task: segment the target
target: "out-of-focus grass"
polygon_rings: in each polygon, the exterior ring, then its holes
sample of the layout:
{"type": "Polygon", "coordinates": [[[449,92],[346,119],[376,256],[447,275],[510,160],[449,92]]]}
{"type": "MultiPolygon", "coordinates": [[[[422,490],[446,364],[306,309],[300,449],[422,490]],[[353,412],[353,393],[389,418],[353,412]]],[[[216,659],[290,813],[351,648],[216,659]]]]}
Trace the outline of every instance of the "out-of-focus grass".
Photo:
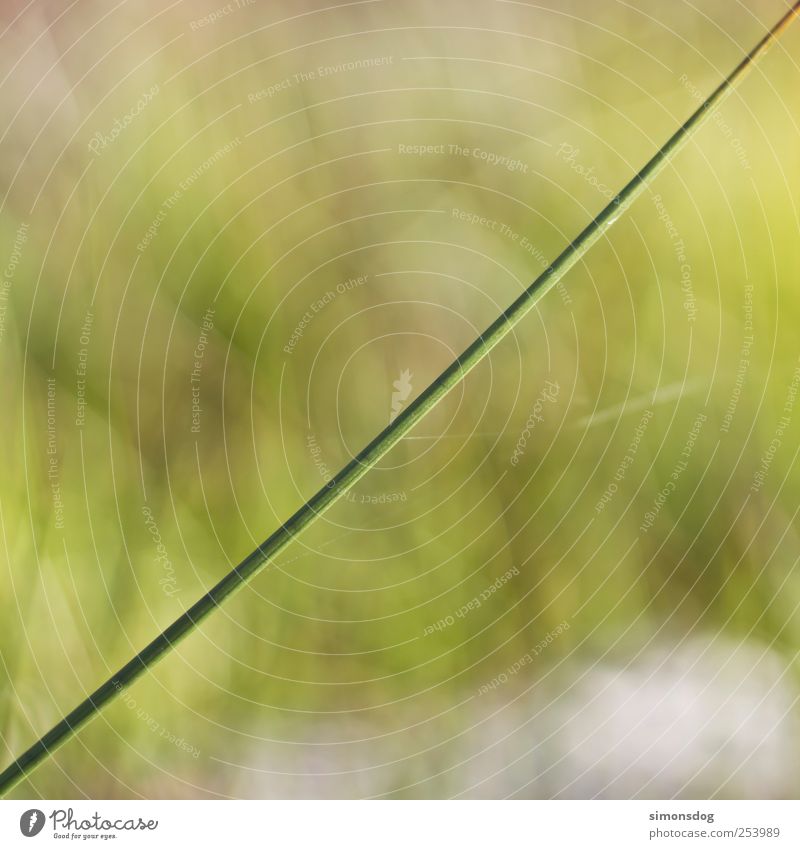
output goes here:
{"type": "MultiPolygon", "coordinates": [[[[322,483],[307,441],[313,433],[328,469],[334,470],[388,422],[393,382],[408,368],[419,391],[470,341],[606,202],[574,164],[619,188],[697,103],[681,76],[707,93],[759,35],[782,11],[778,2],[729,15],[721,2],[694,8],[486,4],[373,3],[322,11],[311,5],[253,5],[198,31],[189,25],[209,9],[124,7],[101,20],[100,4],[85,2],[59,20],[27,12],[3,36],[3,187],[9,189],[0,220],[0,257],[10,255],[21,222],[30,229],[11,287],[1,346],[6,431],[2,446],[2,686],[0,720],[5,760],[28,744],[254,546],[322,483]],[[58,529],[48,473],[47,378],[55,378],[55,431],[65,527],[58,529]],[[106,133],[156,83],[160,92],[98,157],[86,148],[94,132],[106,133]],[[201,428],[193,434],[191,376],[205,313],[215,310],[200,370],[201,428]],[[367,57],[392,57],[383,64],[296,83],[294,74],[367,57]],[[449,152],[449,144],[496,153],[524,163],[525,174],[449,152]],[[80,351],[86,348],[86,423],[77,427],[80,351]],[[315,313],[311,304],[360,274],[369,278],[315,313]],[[181,182],[232,142],[237,143],[169,204],[181,182]],[[170,563],[165,565],[141,513],[150,507],[170,563]],[[445,145],[446,154],[403,155],[399,145],[445,145]],[[314,314],[290,355],[283,350],[307,310],[314,314]],[[247,97],[287,78],[291,85],[252,103],[247,97]],[[142,251],[136,248],[161,212],[159,230],[142,251]],[[466,223],[453,210],[483,217],[499,226],[466,223]],[[80,341],[90,312],[90,340],[80,341]]],[[[676,645],[689,633],[772,644],[794,677],[798,636],[796,414],[791,416],[761,489],[749,489],[778,428],[798,361],[797,68],[800,34],[792,32],[722,111],[739,144],[710,122],[656,189],[684,245],[684,264],[652,198],[642,199],[514,336],[402,445],[284,556],[131,692],[136,706],[120,701],[16,791],[20,796],[242,794],[239,772],[219,762],[244,763],[259,739],[307,739],[319,722],[367,721],[398,733],[415,755],[414,716],[459,735],[474,722],[461,704],[565,619],[571,626],[512,686],[544,693],[549,672],[609,656],[625,664],[651,643],[676,645]],[[699,412],[708,415],[674,490],[646,534],[639,527],[678,463],[699,412]],[[509,460],[546,378],[560,385],[515,468],[509,460]],[[627,451],[645,408],[655,412],[617,492],[601,512],[596,509],[627,451]],[[475,611],[426,636],[428,627],[458,610],[514,566],[520,571],[475,611]],[[752,347],[741,388],[736,385],[746,327],[745,285],[752,285],[752,347]],[[694,321],[684,307],[681,265],[690,265],[694,321]],[[389,504],[357,503],[383,493],[405,496],[389,504]],[[171,735],[201,752],[195,759],[171,735]]],[[[396,792],[454,763],[447,747],[420,756],[387,783],[361,792],[396,792]]]]}

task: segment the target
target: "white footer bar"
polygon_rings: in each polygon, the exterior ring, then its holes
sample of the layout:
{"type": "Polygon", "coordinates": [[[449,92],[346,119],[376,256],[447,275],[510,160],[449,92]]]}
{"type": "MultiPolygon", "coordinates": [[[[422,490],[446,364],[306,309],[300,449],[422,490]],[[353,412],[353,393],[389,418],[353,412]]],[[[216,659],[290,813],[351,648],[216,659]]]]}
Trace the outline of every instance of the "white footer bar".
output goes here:
{"type": "Polygon", "coordinates": [[[252,846],[353,847],[420,849],[424,847],[558,847],[681,847],[800,847],[800,803],[792,801],[358,801],[29,801],[0,801],[0,846],[5,847],[101,843],[119,846],[187,847],[186,841],[196,841],[201,845],[222,845],[227,849],[252,846]]]}

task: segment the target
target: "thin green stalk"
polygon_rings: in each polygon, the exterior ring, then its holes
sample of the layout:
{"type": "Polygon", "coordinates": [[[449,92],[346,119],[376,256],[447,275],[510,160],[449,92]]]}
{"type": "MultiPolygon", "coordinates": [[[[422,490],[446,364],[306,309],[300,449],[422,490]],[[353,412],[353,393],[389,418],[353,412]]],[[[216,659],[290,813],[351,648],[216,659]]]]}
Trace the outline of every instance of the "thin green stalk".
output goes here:
{"type": "Polygon", "coordinates": [[[262,544],[150,643],[3,771],[0,775],[0,796],[6,793],[80,729],[123,689],[150,668],[225,600],[251,579],[300,532],[326,510],[368,471],[426,414],[485,357],[605,233],[624,210],[643,192],[715,106],[719,105],[746,73],[800,11],[800,0],[791,8],[633,178],[563,251],[547,269],[424,391],[352,460],[262,544]]]}

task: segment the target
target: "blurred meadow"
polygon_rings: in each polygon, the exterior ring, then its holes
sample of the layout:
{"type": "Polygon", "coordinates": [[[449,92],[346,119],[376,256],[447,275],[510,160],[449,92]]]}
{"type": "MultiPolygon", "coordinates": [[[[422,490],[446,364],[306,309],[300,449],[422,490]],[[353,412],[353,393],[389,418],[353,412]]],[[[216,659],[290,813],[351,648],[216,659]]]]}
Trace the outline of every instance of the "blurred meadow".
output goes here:
{"type": "MultiPolygon", "coordinates": [[[[0,755],[5,767],[286,519],[466,347],[623,186],[788,7],[784,1],[661,3],[372,0],[335,5],[237,0],[187,3],[12,0],[0,11],[0,275],[0,384],[5,411],[0,484],[0,755]]],[[[328,797],[794,797],[799,793],[800,415],[800,26],[796,23],[635,205],[504,343],[292,547],[12,792],[17,798],[328,797]]]]}

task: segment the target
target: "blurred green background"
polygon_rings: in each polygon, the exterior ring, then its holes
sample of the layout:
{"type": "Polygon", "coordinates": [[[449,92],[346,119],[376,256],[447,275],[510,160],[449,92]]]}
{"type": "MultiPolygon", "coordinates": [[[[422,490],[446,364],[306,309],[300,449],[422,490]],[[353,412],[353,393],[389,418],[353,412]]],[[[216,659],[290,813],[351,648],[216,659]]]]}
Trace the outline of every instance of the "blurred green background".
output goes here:
{"type": "MultiPolygon", "coordinates": [[[[0,378],[5,411],[0,484],[0,738],[4,766],[131,656],[270,533],[458,354],[608,201],[786,9],[786,3],[454,2],[103,3],[81,0],[73,5],[5,3],[1,15],[0,378]]],[[[260,576],[13,792],[19,798],[354,796],[793,796],[798,793],[798,506],[800,187],[800,26],[794,27],[609,234],[488,359],[340,502],[260,576]]]]}

